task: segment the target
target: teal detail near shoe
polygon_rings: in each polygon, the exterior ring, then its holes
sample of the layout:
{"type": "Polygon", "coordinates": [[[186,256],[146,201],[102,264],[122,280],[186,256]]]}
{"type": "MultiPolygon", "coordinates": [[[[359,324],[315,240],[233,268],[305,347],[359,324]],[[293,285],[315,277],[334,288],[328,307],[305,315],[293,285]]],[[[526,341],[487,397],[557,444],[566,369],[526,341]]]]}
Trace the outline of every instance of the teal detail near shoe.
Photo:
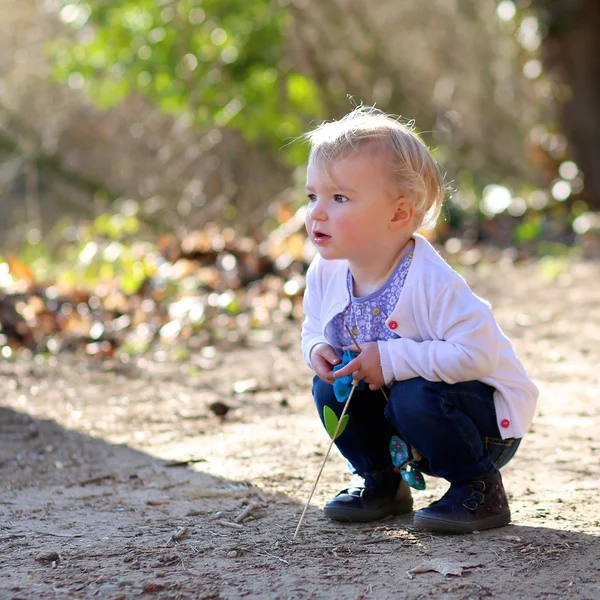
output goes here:
{"type": "Polygon", "coordinates": [[[426,484],[423,476],[419,469],[410,463],[411,459],[408,447],[404,441],[397,436],[392,436],[389,447],[392,463],[405,482],[411,487],[415,489],[422,490],[426,489],[426,484]]]}

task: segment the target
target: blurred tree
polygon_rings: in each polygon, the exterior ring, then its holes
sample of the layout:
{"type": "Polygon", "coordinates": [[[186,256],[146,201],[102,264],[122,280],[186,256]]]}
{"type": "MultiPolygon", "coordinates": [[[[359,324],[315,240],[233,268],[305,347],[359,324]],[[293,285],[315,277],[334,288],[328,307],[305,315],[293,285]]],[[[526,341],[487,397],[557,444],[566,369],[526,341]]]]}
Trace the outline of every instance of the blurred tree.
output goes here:
{"type": "Polygon", "coordinates": [[[285,145],[303,130],[313,117],[337,117],[349,109],[348,97],[414,118],[441,159],[454,165],[450,174],[463,190],[462,204],[476,206],[476,198],[489,181],[503,182],[515,190],[524,183],[539,183],[527,163],[524,138],[537,119],[536,105],[518,64],[519,46],[513,36],[515,25],[496,18],[497,0],[428,1],[428,10],[407,0],[383,0],[375,8],[352,0],[304,0],[300,2],[281,2],[277,0],[178,0],[163,2],[125,0],[118,3],[61,0],[60,18],[75,29],[77,37],[66,37],[51,46],[59,75],[70,83],[86,89],[102,107],[116,104],[135,90],[154,100],[165,111],[191,115],[195,124],[212,124],[237,129],[254,142],[268,136],[296,163],[306,155],[301,144],[285,145]]]}
{"type": "MultiPolygon", "coordinates": [[[[187,114],[196,126],[213,124],[238,130],[250,141],[273,140],[278,144],[302,133],[306,119],[323,113],[321,98],[326,90],[318,88],[312,80],[282,58],[284,36],[290,15],[284,4],[276,0],[178,0],[157,2],[153,0],[125,0],[118,2],[98,2],[65,0],[59,14],[62,20],[77,31],[76,44],[70,36],[55,40],[49,47],[55,58],[57,75],[73,84],[87,89],[102,109],[117,105],[134,92],[150,97],[166,114],[187,114]]],[[[297,146],[289,149],[292,160],[299,162],[305,156],[297,146]]]]}
{"type": "Polygon", "coordinates": [[[600,2],[596,0],[534,0],[533,6],[537,11],[545,32],[544,43],[544,61],[548,70],[558,78],[559,86],[556,98],[561,105],[561,119],[564,132],[571,143],[573,156],[585,175],[586,190],[585,199],[588,205],[595,210],[600,210],[600,122],[600,2]]]}
{"type": "Polygon", "coordinates": [[[82,30],[70,31],[58,17],[64,4],[61,0],[0,0],[0,189],[0,246],[19,247],[27,238],[36,239],[59,219],[70,223],[119,208],[109,208],[115,199],[128,199],[128,211],[136,204],[145,220],[164,230],[185,230],[201,227],[209,220],[235,221],[250,231],[262,224],[270,200],[290,185],[289,165],[284,165],[279,152],[268,150],[266,141],[246,142],[239,132],[229,127],[197,126],[189,113],[165,114],[151,100],[136,92],[112,108],[100,111],[81,90],[81,77],[76,73],[65,82],[55,80],[51,75],[56,56],[48,52],[48,42],[69,34],[74,42],[82,30]],[[38,227],[39,213],[43,224],[41,233],[38,227]]]}

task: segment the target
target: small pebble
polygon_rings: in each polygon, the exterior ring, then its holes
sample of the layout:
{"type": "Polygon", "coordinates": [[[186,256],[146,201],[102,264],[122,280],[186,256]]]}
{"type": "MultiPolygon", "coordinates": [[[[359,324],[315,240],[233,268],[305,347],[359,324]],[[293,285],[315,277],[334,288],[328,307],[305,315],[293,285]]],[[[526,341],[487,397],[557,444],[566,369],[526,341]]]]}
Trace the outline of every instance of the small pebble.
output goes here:
{"type": "Polygon", "coordinates": [[[228,552],[227,557],[231,558],[235,558],[238,557],[238,552],[234,550],[228,552]]]}

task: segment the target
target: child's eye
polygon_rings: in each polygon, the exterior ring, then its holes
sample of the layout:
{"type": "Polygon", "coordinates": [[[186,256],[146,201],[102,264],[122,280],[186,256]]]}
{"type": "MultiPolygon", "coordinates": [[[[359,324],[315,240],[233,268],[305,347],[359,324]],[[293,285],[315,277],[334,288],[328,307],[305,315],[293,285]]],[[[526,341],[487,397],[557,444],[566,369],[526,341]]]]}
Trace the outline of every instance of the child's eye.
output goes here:
{"type": "Polygon", "coordinates": [[[348,201],[348,198],[342,195],[338,194],[337,193],[334,197],[335,202],[343,203],[348,201]]]}
{"type": "Polygon", "coordinates": [[[316,200],[316,196],[313,194],[307,194],[307,199],[308,197],[309,202],[314,202],[316,200]]]}

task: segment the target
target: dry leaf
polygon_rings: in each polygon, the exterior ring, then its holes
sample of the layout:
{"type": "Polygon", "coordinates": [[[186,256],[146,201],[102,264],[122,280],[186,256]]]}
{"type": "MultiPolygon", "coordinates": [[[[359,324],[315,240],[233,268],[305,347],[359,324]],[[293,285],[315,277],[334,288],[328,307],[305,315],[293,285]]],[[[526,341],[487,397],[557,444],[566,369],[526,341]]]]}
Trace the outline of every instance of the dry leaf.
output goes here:
{"type": "Polygon", "coordinates": [[[458,563],[439,558],[435,558],[424,562],[417,566],[407,572],[410,578],[415,574],[433,571],[437,572],[445,576],[451,575],[456,576],[461,576],[464,570],[484,566],[481,564],[468,564],[458,563]]]}

